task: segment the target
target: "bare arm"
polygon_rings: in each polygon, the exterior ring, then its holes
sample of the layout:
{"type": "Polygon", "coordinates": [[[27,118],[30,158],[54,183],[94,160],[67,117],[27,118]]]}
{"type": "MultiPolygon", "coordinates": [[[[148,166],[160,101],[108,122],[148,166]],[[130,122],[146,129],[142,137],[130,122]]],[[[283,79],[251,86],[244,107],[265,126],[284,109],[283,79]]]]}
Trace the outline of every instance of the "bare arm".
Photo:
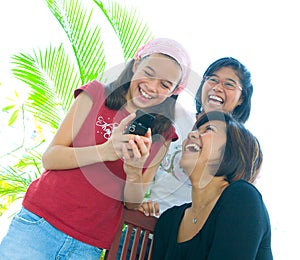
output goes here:
{"type": "Polygon", "coordinates": [[[122,143],[127,141],[126,135],[122,135],[123,129],[128,122],[134,118],[134,114],[125,118],[108,141],[102,144],[98,145],[83,147],[69,147],[78,133],[83,123],[90,111],[92,106],[92,101],[88,94],[84,92],[81,92],[76,99],[70,109],[59,128],[55,136],[43,155],[42,161],[45,169],[71,169],[105,161],[113,161],[119,159],[121,156],[122,143]]]}
{"type": "Polygon", "coordinates": [[[144,198],[146,192],[150,184],[153,180],[155,175],[162,160],[165,155],[170,144],[170,141],[165,144],[167,145],[162,146],[152,161],[143,174],[141,168],[139,172],[137,170],[136,172],[132,171],[133,174],[127,176],[126,182],[124,190],[124,199],[126,207],[132,209],[137,209],[141,204],[144,198]]]}

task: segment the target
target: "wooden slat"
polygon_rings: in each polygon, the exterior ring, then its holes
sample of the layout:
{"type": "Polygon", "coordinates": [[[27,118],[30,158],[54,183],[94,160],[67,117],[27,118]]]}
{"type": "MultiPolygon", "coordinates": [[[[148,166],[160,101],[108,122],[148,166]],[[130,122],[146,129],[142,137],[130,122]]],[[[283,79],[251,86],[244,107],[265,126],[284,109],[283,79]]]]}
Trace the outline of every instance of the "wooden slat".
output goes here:
{"type": "Polygon", "coordinates": [[[152,236],[155,226],[157,219],[156,217],[146,216],[142,213],[138,211],[133,210],[129,210],[125,208],[123,212],[121,222],[119,226],[111,247],[109,251],[106,253],[105,258],[107,260],[116,260],[119,248],[121,235],[125,223],[127,225],[127,229],[125,238],[122,247],[122,251],[121,260],[126,260],[126,256],[129,248],[131,236],[134,231],[135,233],[133,244],[131,250],[130,260],[137,260],[136,256],[139,255],[139,259],[144,260],[146,255],[147,249],[147,245],[151,240],[148,259],[151,259],[153,241],[152,236]],[[138,248],[141,235],[142,233],[142,238],[141,249],[138,248]]]}

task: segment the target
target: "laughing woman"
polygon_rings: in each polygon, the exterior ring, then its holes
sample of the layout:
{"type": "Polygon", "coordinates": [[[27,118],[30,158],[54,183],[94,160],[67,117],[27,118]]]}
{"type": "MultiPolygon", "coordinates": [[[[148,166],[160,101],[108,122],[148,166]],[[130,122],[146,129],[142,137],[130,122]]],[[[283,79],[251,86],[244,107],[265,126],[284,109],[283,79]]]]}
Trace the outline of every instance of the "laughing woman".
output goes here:
{"type": "Polygon", "coordinates": [[[271,230],[269,216],[261,195],[253,184],[259,172],[262,162],[262,154],[258,140],[240,123],[234,120],[230,115],[215,111],[202,115],[196,123],[196,129],[188,134],[188,138],[183,141],[183,150],[180,165],[189,177],[192,187],[192,202],[170,208],[162,214],[157,223],[154,235],[153,259],[199,259],[203,260],[236,259],[243,259],[248,260],[252,259],[269,260],[273,259],[271,247],[271,230]]]}

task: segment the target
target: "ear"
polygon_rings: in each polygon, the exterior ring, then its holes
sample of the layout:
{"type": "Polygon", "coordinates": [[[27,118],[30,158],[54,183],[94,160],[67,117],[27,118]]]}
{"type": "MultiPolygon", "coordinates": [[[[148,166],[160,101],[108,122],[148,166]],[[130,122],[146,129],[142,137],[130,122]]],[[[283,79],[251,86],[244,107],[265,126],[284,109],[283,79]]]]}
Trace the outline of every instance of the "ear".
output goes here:
{"type": "Polygon", "coordinates": [[[241,95],[237,104],[237,106],[241,105],[243,103],[243,99],[242,95],[241,95]]]}
{"type": "Polygon", "coordinates": [[[183,91],[184,87],[180,84],[179,85],[174,91],[173,93],[172,91],[172,95],[177,95],[183,91]]]}
{"type": "Polygon", "coordinates": [[[139,61],[139,59],[135,59],[134,62],[134,63],[132,67],[132,72],[135,73],[136,72],[139,61]]]}

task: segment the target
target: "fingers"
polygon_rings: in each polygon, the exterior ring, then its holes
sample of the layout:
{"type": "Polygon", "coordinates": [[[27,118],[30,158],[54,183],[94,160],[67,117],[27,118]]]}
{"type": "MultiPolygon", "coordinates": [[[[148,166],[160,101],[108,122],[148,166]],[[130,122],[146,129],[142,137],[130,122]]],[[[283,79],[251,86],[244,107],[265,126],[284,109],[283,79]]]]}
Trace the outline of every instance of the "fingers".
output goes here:
{"type": "Polygon", "coordinates": [[[113,138],[111,138],[114,142],[115,149],[120,152],[116,154],[122,153],[120,157],[121,157],[129,162],[129,160],[134,160],[136,161],[142,158],[145,158],[149,156],[149,154],[152,142],[151,134],[151,130],[149,128],[145,136],[141,136],[133,134],[125,134],[124,136],[124,131],[129,123],[136,117],[135,113],[132,113],[121,121],[118,127],[113,130],[113,138]]]}
{"type": "Polygon", "coordinates": [[[124,131],[126,127],[136,116],[136,114],[134,113],[132,113],[130,114],[121,121],[119,125],[122,130],[124,131]]]}
{"type": "Polygon", "coordinates": [[[120,134],[124,134],[127,127],[130,123],[136,116],[135,113],[132,113],[130,114],[126,117],[122,119],[117,127],[114,127],[113,131],[116,132],[118,132],[120,134]]]}
{"type": "Polygon", "coordinates": [[[147,216],[159,216],[160,214],[159,204],[156,202],[151,201],[147,201],[142,203],[138,210],[142,212],[147,216]]]}
{"type": "Polygon", "coordinates": [[[117,127],[113,127],[112,133],[109,139],[108,138],[108,142],[112,148],[118,156],[120,159],[122,156],[122,149],[123,143],[127,143],[128,141],[128,135],[125,135],[123,134],[126,127],[129,122],[135,118],[135,113],[133,113],[129,115],[122,120],[117,127]]]}
{"type": "Polygon", "coordinates": [[[151,136],[150,137],[150,138],[137,135],[130,135],[129,138],[128,143],[124,143],[123,145],[123,149],[124,157],[129,158],[127,159],[132,158],[139,159],[143,157],[148,157],[149,154],[152,141],[151,136]]]}
{"type": "Polygon", "coordinates": [[[146,131],[145,137],[150,138],[151,138],[152,133],[151,132],[151,128],[148,128],[147,133],[146,131]]]}
{"type": "Polygon", "coordinates": [[[147,156],[149,155],[149,151],[151,144],[151,138],[147,138],[136,135],[134,138],[134,141],[132,140],[129,141],[129,144],[133,150],[134,154],[138,155],[139,154],[142,156],[147,156]]]}

